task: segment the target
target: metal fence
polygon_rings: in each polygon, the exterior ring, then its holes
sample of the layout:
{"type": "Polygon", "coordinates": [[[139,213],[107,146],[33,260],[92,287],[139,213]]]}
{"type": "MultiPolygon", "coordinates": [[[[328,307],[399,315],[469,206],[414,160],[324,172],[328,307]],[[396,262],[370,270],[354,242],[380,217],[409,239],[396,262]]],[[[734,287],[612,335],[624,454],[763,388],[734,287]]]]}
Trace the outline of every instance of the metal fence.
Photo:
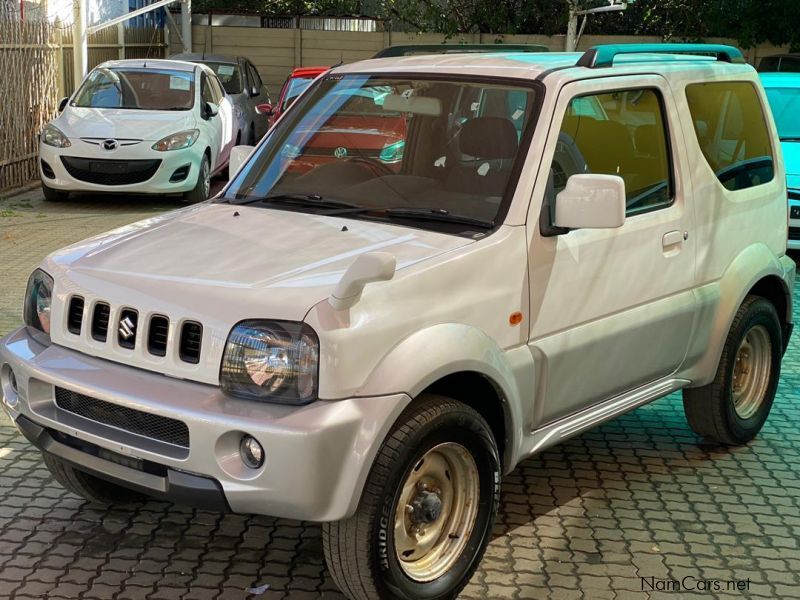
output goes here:
{"type": "Polygon", "coordinates": [[[0,108],[0,191],[20,186],[37,177],[38,135],[43,125],[55,115],[58,96],[58,66],[60,49],[57,40],[57,29],[45,21],[21,22],[3,17],[4,4],[0,4],[0,97],[2,101],[0,108]]]}

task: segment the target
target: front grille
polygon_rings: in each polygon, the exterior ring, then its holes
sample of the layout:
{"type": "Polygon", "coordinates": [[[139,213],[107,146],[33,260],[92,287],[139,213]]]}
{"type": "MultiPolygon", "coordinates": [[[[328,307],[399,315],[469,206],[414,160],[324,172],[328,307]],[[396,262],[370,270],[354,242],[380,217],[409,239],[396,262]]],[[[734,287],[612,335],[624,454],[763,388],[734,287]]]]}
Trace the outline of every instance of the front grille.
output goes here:
{"type": "Polygon", "coordinates": [[[110,186],[135,184],[149,180],[156,173],[162,160],[122,160],[90,159],[66,156],[62,156],[61,161],[68,172],[73,178],[90,183],[110,186]]]}
{"type": "Polygon", "coordinates": [[[199,363],[202,338],[202,327],[198,322],[188,321],[183,324],[181,329],[181,333],[179,349],[179,358],[185,362],[196,364],[199,363]]]}
{"type": "Polygon", "coordinates": [[[55,398],[57,406],[61,409],[93,421],[148,438],[185,448],[189,448],[189,433],[187,425],[181,421],[144,412],[97,399],[62,388],[55,387],[55,398]]]}
{"type": "Polygon", "coordinates": [[[788,234],[788,239],[793,241],[800,240],[800,228],[794,227],[789,227],[788,234]]]}
{"type": "Polygon", "coordinates": [[[155,315],[151,317],[147,341],[147,348],[150,353],[157,356],[165,356],[167,347],[169,324],[168,318],[160,315],[155,315]]]}
{"type": "Polygon", "coordinates": [[[92,319],[91,332],[92,338],[103,343],[107,340],[107,335],[110,316],[110,308],[109,304],[102,302],[98,302],[95,306],[92,319]]]}
{"type": "Polygon", "coordinates": [[[67,317],[67,325],[68,331],[76,335],[80,335],[82,326],[84,303],[84,299],[79,296],[74,296],[70,299],[67,317]]]}

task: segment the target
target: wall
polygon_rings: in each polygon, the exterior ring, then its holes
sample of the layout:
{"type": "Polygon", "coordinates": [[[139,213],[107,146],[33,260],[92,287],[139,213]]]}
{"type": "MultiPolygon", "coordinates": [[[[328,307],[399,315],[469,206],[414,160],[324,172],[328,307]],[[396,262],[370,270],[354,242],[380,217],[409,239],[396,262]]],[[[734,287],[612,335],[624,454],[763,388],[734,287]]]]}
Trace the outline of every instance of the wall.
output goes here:
{"type": "MultiPolygon", "coordinates": [[[[193,50],[199,52],[246,56],[254,63],[272,94],[276,95],[289,72],[296,66],[334,65],[340,62],[351,62],[369,58],[385,46],[418,43],[443,43],[443,35],[390,32],[351,32],[266,28],[193,25],[193,50]]],[[[566,36],[469,34],[448,40],[449,43],[494,43],[498,38],[507,43],[545,44],[552,51],[563,51],[566,36]]],[[[581,37],[579,49],[583,50],[594,45],[608,43],[636,43],[661,42],[659,37],[631,36],[587,36],[581,37]]],[[[768,45],[762,45],[745,52],[747,59],[754,64],[763,56],[787,51],[787,49],[768,45]]],[[[173,30],[170,36],[170,53],[180,53],[180,40],[173,30]]],[[[707,41],[736,45],[732,39],[711,39],[707,41]]]]}

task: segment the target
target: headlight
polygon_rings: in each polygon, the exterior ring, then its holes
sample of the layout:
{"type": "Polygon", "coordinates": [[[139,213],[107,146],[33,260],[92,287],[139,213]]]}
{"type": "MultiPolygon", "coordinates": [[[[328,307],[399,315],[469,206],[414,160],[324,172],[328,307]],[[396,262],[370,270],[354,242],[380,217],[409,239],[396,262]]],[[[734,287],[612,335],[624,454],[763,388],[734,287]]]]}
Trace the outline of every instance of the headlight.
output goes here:
{"type": "Polygon", "coordinates": [[[403,152],[406,141],[402,140],[386,146],[381,151],[379,155],[379,160],[385,163],[396,163],[402,161],[403,157],[403,152]]]}
{"type": "Polygon", "coordinates": [[[46,124],[43,129],[40,138],[42,143],[55,147],[62,148],[66,148],[71,146],[71,144],[67,137],[56,127],[51,124],[46,124]]]}
{"type": "Polygon", "coordinates": [[[23,315],[25,324],[35,330],[50,336],[50,321],[53,286],[53,278],[40,269],[36,269],[31,275],[28,281],[24,302],[23,315]]]}
{"type": "Polygon", "coordinates": [[[172,134],[163,138],[154,144],[153,143],[152,149],[159,151],[168,151],[186,148],[192,146],[199,136],[199,130],[193,129],[172,134]]]}
{"type": "Polygon", "coordinates": [[[316,398],[318,388],[319,344],[316,332],[303,322],[250,320],[239,323],[231,332],[226,344],[221,367],[220,382],[222,390],[231,395],[249,399],[288,404],[305,404],[316,398]]]}

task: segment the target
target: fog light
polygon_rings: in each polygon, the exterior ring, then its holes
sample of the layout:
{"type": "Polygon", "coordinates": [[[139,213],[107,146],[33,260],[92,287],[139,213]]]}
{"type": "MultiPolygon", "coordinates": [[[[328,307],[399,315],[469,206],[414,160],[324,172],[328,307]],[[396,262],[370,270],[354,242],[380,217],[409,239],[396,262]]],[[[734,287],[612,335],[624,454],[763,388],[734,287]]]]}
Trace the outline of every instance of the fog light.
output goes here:
{"type": "Polygon", "coordinates": [[[245,434],[240,443],[240,452],[242,460],[248,467],[255,469],[261,467],[264,462],[264,452],[263,448],[257,440],[251,436],[245,434]]]}
{"type": "Polygon", "coordinates": [[[13,370],[10,370],[9,375],[9,382],[11,389],[14,393],[18,393],[18,386],[15,374],[13,370]]]}

